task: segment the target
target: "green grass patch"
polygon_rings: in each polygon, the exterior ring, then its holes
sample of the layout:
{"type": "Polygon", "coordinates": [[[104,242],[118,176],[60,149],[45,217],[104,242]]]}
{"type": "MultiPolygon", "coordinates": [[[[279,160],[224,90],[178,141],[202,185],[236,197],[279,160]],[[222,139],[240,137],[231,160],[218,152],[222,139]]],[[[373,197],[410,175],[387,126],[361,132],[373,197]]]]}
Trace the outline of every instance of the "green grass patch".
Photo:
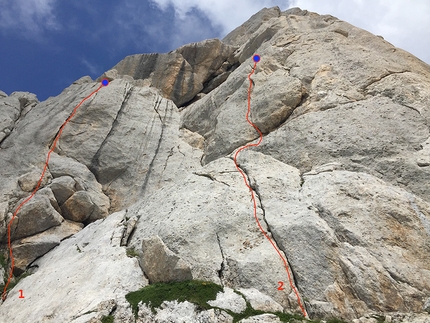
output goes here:
{"type": "Polygon", "coordinates": [[[127,256],[132,258],[135,257],[139,257],[139,255],[135,249],[133,248],[130,248],[126,249],[126,254],[127,256]]]}
{"type": "Polygon", "coordinates": [[[208,309],[213,308],[207,304],[207,301],[216,299],[217,293],[223,290],[221,286],[213,283],[194,280],[192,281],[175,282],[165,283],[158,283],[149,285],[137,291],[127,294],[126,299],[131,305],[136,318],[138,313],[138,304],[141,302],[150,306],[153,312],[155,313],[155,308],[158,308],[165,301],[171,301],[176,300],[180,302],[188,301],[197,305],[203,309],[208,309]]]}
{"type": "Polygon", "coordinates": [[[235,313],[231,311],[227,310],[223,310],[225,311],[233,317],[233,323],[235,323],[243,319],[253,316],[258,315],[265,314],[266,312],[258,310],[253,309],[249,303],[250,302],[246,302],[247,306],[244,312],[240,313],[235,313]]]}
{"type": "Polygon", "coordinates": [[[108,316],[104,316],[101,320],[102,323],[114,323],[114,316],[110,315],[108,316]]]}
{"type": "MultiPolygon", "coordinates": [[[[163,283],[158,283],[149,285],[137,291],[129,293],[125,296],[127,300],[131,305],[136,318],[138,314],[138,304],[142,302],[150,307],[155,315],[155,309],[160,307],[164,301],[175,301],[182,302],[186,301],[196,304],[199,310],[219,309],[206,303],[211,300],[215,300],[217,293],[223,291],[223,287],[211,282],[198,281],[194,280],[190,281],[163,283]]],[[[274,314],[283,322],[292,323],[305,321],[311,323],[319,323],[319,320],[307,320],[301,315],[278,312],[266,312],[253,309],[249,302],[245,302],[247,306],[244,312],[240,313],[235,313],[229,310],[221,309],[233,317],[233,322],[235,323],[245,318],[263,314],[274,314]]],[[[347,323],[341,320],[335,318],[327,320],[327,323],[347,323]]],[[[245,298],[241,293],[234,291],[237,293],[245,298]]]]}
{"type": "Polygon", "coordinates": [[[371,315],[371,317],[376,319],[378,323],[384,323],[385,321],[385,316],[380,315],[376,314],[372,314],[374,315],[371,315]]]}
{"type": "MultiPolygon", "coordinates": [[[[282,322],[303,322],[301,321],[306,319],[303,316],[295,314],[284,313],[280,312],[276,312],[271,314],[275,314],[281,321],[282,322]]],[[[305,320],[308,322],[315,322],[313,321],[305,320]]]]}
{"type": "Polygon", "coordinates": [[[242,313],[235,313],[227,310],[223,310],[225,311],[233,317],[233,322],[236,323],[243,319],[258,315],[267,314],[272,314],[276,316],[280,319],[281,322],[291,323],[295,322],[299,322],[301,323],[304,319],[306,322],[313,323],[319,323],[316,321],[308,320],[303,317],[302,315],[285,313],[281,312],[266,312],[258,310],[253,309],[249,303],[247,301],[247,306],[246,310],[242,313]]]}
{"type": "MultiPolygon", "coordinates": [[[[246,302],[246,306],[247,306],[244,312],[240,313],[235,313],[224,309],[227,313],[233,317],[233,322],[235,323],[243,319],[258,315],[265,314],[273,314],[277,316],[282,322],[298,322],[296,321],[301,322],[305,319],[303,316],[299,315],[280,312],[266,312],[252,308],[252,307],[249,302],[246,302]]],[[[240,295],[246,300],[246,296],[241,293],[237,291],[234,292],[240,295]]],[[[308,321],[311,322],[313,321],[308,321]]]]}

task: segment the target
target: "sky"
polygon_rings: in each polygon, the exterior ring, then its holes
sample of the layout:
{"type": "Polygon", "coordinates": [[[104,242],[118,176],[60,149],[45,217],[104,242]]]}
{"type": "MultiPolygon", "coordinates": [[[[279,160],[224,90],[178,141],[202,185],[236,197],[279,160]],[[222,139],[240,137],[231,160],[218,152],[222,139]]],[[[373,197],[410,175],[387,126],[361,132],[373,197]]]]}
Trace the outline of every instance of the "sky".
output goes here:
{"type": "Polygon", "coordinates": [[[282,11],[292,7],[298,7],[322,14],[330,14],[382,37],[394,45],[410,52],[430,65],[430,1],[424,0],[237,0],[99,0],[86,1],[66,0],[0,0],[0,89],[9,95],[15,91],[28,91],[36,94],[41,101],[56,95],[80,77],[88,75],[95,79],[118,63],[125,56],[138,53],[167,52],[187,43],[194,42],[209,38],[222,38],[262,8],[279,6],[282,11]]]}

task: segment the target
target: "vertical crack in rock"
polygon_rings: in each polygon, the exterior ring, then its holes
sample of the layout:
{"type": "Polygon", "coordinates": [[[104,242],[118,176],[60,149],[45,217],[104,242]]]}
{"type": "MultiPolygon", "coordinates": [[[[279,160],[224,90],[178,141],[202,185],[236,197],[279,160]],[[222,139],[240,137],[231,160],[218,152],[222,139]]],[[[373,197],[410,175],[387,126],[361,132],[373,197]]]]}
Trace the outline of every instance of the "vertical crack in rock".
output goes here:
{"type": "Polygon", "coordinates": [[[163,172],[165,171],[170,157],[173,156],[174,152],[173,154],[173,151],[175,147],[172,147],[169,151],[169,153],[164,164],[163,168],[163,172]]]}
{"type": "MultiPolygon", "coordinates": [[[[255,193],[259,201],[260,205],[263,215],[263,219],[267,227],[267,229],[271,236],[271,238],[274,242],[279,251],[282,252],[283,255],[286,261],[288,266],[288,270],[289,270],[295,286],[299,295],[301,294],[299,286],[298,281],[296,278],[297,276],[289,260],[285,251],[278,242],[274,235],[266,218],[266,213],[259,190],[256,180],[254,179],[255,183],[255,187],[251,186],[255,193]]],[[[302,298],[302,300],[301,302],[306,312],[308,311],[307,307],[305,303],[302,298]]],[[[292,307],[292,305],[289,299],[287,298],[290,307],[292,307]]]]}
{"type": "MultiPolygon", "coordinates": [[[[252,182],[250,177],[246,170],[238,165],[239,168],[243,171],[247,178],[249,184],[251,188],[254,192],[256,197],[258,198],[259,204],[263,214],[263,220],[267,227],[267,230],[270,236],[277,248],[283,255],[287,263],[292,278],[295,286],[299,295],[301,294],[298,282],[296,278],[295,272],[287,256],[285,251],[278,242],[274,235],[266,218],[266,211],[263,204],[260,192],[258,186],[257,181],[253,178],[252,182]]],[[[306,312],[308,311],[307,307],[304,301],[301,302],[304,307],[306,312]]],[[[288,302],[290,303],[288,299],[287,297],[288,302]]]]}
{"type": "Polygon", "coordinates": [[[224,287],[223,278],[223,272],[225,268],[225,256],[221,245],[220,240],[218,233],[216,233],[217,240],[220,250],[222,258],[223,259],[221,263],[220,268],[217,272],[218,272],[218,276],[220,280],[222,286],[224,287]]]}
{"type": "Polygon", "coordinates": [[[155,151],[154,155],[149,165],[148,166],[148,170],[146,174],[144,182],[143,182],[141,190],[142,190],[142,195],[145,193],[149,179],[151,175],[154,163],[158,155],[162,141],[164,137],[164,133],[166,126],[166,121],[169,101],[165,100],[166,104],[165,107],[164,116],[160,115],[159,108],[161,104],[164,99],[162,97],[158,96],[157,97],[154,106],[154,110],[158,116],[159,119],[161,124],[161,131],[155,151]]]}
{"type": "Polygon", "coordinates": [[[224,275],[225,265],[225,257],[224,252],[222,249],[221,245],[221,241],[220,241],[218,233],[216,233],[216,238],[218,242],[219,249],[221,253],[222,260],[219,271],[217,269],[219,279],[221,283],[221,286],[224,287],[223,279],[224,275]]]}
{"type": "Polygon", "coordinates": [[[302,192],[305,181],[304,173],[302,172],[300,172],[300,188],[298,192],[300,195],[302,192]]]}
{"type": "Polygon", "coordinates": [[[99,147],[92,159],[91,164],[88,168],[93,173],[99,183],[100,181],[98,171],[97,169],[99,165],[99,160],[101,153],[102,150],[106,144],[108,139],[110,138],[115,130],[119,123],[118,119],[123,112],[133,91],[134,87],[133,86],[129,87],[125,86],[124,89],[124,98],[119,109],[115,118],[112,123],[111,128],[99,147]]]}
{"type": "MultiPolygon", "coordinates": [[[[267,230],[270,234],[271,238],[274,242],[279,251],[282,252],[288,265],[292,277],[295,285],[297,289],[299,289],[298,280],[297,282],[296,275],[290,262],[287,256],[285,251],[278,242],[274,235],[270,226],[266,218],[266,213],[259,190],[258,185],[255,179],[254,180],[254,185],[251,185],[251,187],[254,191],[259,201],[260,206],[262,210],[263,216],[263,220],[267,226],[267,230]]],[[[248,178],[249,180],[249,175],[248,178]]]]}
{"type": "Polygon", "coordinates": [[[205,156],[205,153],[203,153],[200,159],[200,166],[202,166],[202,168],[205,164],[204,160],[205,156]]]}

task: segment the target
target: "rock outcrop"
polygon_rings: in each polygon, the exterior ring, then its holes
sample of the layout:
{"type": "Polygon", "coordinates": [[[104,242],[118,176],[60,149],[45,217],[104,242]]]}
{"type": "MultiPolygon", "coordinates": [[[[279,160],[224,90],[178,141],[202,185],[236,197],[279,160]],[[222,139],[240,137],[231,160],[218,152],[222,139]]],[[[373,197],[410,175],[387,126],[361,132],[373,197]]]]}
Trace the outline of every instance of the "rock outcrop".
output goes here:
{"type": "Polygon", "coordinates": [[[165,282],[177,281],[192,280],[192,276],[190,267],[187,263],[166,247],[162,240],[158,236],[154,236],[148,239],[144,239],[142,243],[142,254],[141,261],[142,269],[145,273],[150,283],[165,282]]]}
{"type": "MultiPolygon", "coordinates": [[[[83,104],[62,133],[39,191],[19,212],[11,227],[16,275],[29,274],[14,287],[0,308],[0,317],[9,322],[102,322],[106,317],[120,323],[145,322],[233,322],[236,314],[253,313],[238,322],[280,322],[279,313],[301,313],[282,261],[256,225],[249,191],[233,162],[233,154],[242,145],[255,142],[259,135],[246,121],[247,93],[254,52],[262,56],[252,77],[251,118],[265,135],[260,146],[239,153],[238,164],[245,173],[257,200],[257,216],[263,228],[288,262],[293,287],[297,290],[310,318],[338,318],[348,322],[430,322],[430,105],[430,66],[386,41],[334,17],[295,8],[282,12],[277,7],[263,10],[221,40],[209,40],[187,45],[167,54],[140,54],[127,57],[103,75],[111,82],[83,104]],[[223,290],[203,308],[190,301],[167,300],[155,309],[143,301],[137,305],[138,314],[127,301],[126,294],[149,285],[190,279],[215,283],[223,290]],[[17,298],[20,289],[27,297],[17,298]]],[[[0,177],[0,248],[6,252],[7,226],[14,211],[37,185],[46,157],[59,128],[77,104],[100,84],[84,76],[57,96],[40,103],[33,94],[17,92],[9,96],[0,91],[0,177]]],[[[5,276],[8,266],[1,260],[0,277],[5,276]]]]}
{"type": "Polygon", "coordinates": [[[148,84],[160,90],[161,94],[165,97],[171,100],[179,107],[192,100],[199,92],[207,93],[222,83],[236,66],[237,61],[233,55],[236,47],[228,45],[217,39],[209,39],[201,42],[185,45],[172,52],[165,54],[140,54],[129,56],[124,59],[113,68],[117,74],[130,76],[134,79],[139,80],[146,80],[148,84]]]}

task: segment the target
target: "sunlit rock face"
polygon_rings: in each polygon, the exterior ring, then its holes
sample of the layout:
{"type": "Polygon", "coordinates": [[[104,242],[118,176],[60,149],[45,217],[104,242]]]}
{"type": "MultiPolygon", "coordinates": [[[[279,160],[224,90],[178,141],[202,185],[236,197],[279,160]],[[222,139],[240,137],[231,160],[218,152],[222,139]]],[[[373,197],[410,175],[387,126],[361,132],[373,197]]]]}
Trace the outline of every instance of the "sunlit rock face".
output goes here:
{"type": "Polygon", "coordinates": [[[38,191],[31,201],[21,208],[10,228],[15,261],[14,275],[28,274],[10,292],[0,307],[0,316],[6,322],[99,322],[109,316],[119,323],[146,322],[233,322],[233,316],[250,306],[268,313],[245,318],[239,322],[281,322],[275,312],[301,313],[292,285],[297,290],[309,318],[338,318],[350,322],[371,322],[377,316],[391,322],[430,322],[430,79],[430,66],[379,37],[329,15],[321,15],[296,8],[282,12],[276,7],[260,11],[222,40],[213,39],[185,45],[170,53],[133,55],[125,58],[95,81],[83,76],[58,95],[40,103],[34,94],[18,91],[9,96],[0,90],[0,247],[6,263],[0,270],[0,278],[6,278],[10,263],[7,247],[8,225],[15,209],[36,187],[54,138],[76,105],[98,88],[103,77],[111,82],[84,103],[63,130],[38,191]],[[124,295],[157,282],[191,280],[214,282],[224,288],[205,310],[190,302],[167,301],[153,312],[148,304],[140,304],[137,317],[124,295]],[[239,153],[238,162],[256,197],[257,215],[262,227],[287,261],[292,279],[290,286],[283,262],[255,223],[251,195],[232,159],[236,149],[259,138],[259,134],[246,121],[249,75],[254,65],[252,58],[257,52],[261,58],[252,76],[251,119],[263,133],[262,144],[239,153]]]}

